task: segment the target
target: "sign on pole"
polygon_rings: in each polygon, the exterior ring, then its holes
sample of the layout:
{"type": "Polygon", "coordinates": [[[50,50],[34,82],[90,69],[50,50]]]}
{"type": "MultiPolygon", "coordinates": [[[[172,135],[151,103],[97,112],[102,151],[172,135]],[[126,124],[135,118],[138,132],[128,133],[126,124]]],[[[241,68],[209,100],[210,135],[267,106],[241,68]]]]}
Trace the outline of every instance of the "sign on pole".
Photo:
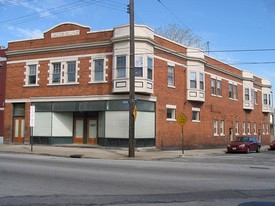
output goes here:
{"type": "Polygon", "coordinates": [[[178,123],[179,124],[183,127],[187,121],[187,118],[182,112],[177,118],[176,120],[178,123]]]}
{"type": "Polygon", "coordinates": [[[34,127],[35,125],[35,106],[30,106],[30,127],[34,127]]]}
{"type": "Polygon", "coordinates": [[[183,131],[183,127],[187,121],[187,116],[186,118],[185,114],[181,113],[177,118],[176,120],[178,124],[180,124],[182,128],[182,132],[181,136],[182,142],[182,154],[184,154],[184,140],[183,131]]]}
{"type": "Polygon", "coordinates": [[[33,151],[33,128],[35,125],[35,106],[30,106],[30,120],[31,134],[31,139],[30,137],[31,145],[31,151],[33,151]]]}

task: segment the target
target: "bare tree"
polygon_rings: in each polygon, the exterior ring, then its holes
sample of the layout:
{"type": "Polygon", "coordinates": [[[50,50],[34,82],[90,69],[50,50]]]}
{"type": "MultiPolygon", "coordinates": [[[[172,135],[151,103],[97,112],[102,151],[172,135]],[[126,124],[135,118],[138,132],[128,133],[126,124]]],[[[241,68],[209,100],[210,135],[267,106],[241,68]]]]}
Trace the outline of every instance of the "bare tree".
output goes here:
{"type": "Polygon", "coordinates": [[[178,43],[182,44],[186,46],[199,48],[203,50],[208,50],[208,43],[203,41],[202,38],[195,34],[189,29],[187,29],[183,28],[176,24],[169,24],[168,26],[164,27],[160,27],[156,29],[155,30],[156,33],[169,39],[178,43]]]}

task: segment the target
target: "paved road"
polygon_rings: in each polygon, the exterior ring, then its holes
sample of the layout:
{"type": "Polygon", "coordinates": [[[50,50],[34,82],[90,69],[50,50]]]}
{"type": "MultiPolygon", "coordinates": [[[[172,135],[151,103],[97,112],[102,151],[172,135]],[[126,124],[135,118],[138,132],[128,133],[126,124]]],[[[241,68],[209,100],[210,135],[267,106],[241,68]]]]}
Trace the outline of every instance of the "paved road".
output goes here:
{"type": "MultiPolygon", "coordinates": [[[[173,160],[156,161],[110,160],[78,159],[20,154],[0,154],[0,205],[115,205],[132,205],[206,205],[238,205],[249,201],[251,206],[256,201],[258,205],[275,205],[275,166],[268,163],[258,165],[254,168],[249,164],[232,164],[231,161],[236,157],[237,162],[239,154],[230,159],[231,155],[224,155],[224,160],[218,155],[213,157],[217,159],[211,163],[211,156],[206,162],[207,156],[203,159],[192,157],[187,162],[185,158],[173,160]]],[[[242,157],[255,157],[254,153],[242,157]]],[[[261,153],[261,157],[269,154],[261,153]]]]}

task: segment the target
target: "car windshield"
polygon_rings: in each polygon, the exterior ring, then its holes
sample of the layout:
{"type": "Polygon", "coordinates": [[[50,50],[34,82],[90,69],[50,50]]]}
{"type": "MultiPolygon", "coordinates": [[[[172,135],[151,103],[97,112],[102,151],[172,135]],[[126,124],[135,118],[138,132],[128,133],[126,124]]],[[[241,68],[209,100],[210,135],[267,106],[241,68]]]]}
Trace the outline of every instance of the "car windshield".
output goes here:
{"type": "Polygon", "coordinates": [[[236,141],[239,142],[248,142],[249,138],[247,137],[238,137],[236,141]]]}

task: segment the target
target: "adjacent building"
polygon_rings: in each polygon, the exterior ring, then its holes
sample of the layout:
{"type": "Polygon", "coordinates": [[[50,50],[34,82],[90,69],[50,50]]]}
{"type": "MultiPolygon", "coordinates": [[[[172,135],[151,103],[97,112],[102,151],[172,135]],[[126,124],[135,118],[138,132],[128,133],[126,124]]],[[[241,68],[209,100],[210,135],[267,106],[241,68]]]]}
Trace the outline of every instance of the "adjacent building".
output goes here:
{"type": "MultiPolygon", "coordinates": [[[[100,31],[91,31],[89,27],[84,26],[73,23],[63,23],[52,28],[45,32],[43,38],[9,42],[7,52],[7,72],[4,138],[5,142],[22,143],[29,143],[31,134],[35,143],[52,144],[60,143],[97,144],[105,146],[128,146],[129,104],[129,60],[130,50],[129,25],[118,26],[110,30],[100,31]],[[30,106],[35,106],[35,123],[31,131],[30,127],[30,106]]],[[[181,148],[184,143],[185,148],[204,148],[225,145],[239,135],[254,135],[265,144],[270,143],[270,112],[272,112],[272,93],[270,81],[261,78],[248,71],[243,71],[238,68],[231,66],[209,56],[199,49],[186,47],[155,34],[153,30],[143,25],[135,25],[135,83],[137,114],[135,124],[136,146],[154,146],[163,149],[181,148]],[[184,142],[181,135],[182,128],[176,120],[181,113],[187,117],[187,123],[183,126],[184,136],[184,142]]]]}
{"type": "Polygon", "coordinates": [[[5,97],[5,92],[6,68],[6,61],[5,48],[1,46],[0,47],[0,143],[3,143],[4,131],[4,115],[5,97]]]}

